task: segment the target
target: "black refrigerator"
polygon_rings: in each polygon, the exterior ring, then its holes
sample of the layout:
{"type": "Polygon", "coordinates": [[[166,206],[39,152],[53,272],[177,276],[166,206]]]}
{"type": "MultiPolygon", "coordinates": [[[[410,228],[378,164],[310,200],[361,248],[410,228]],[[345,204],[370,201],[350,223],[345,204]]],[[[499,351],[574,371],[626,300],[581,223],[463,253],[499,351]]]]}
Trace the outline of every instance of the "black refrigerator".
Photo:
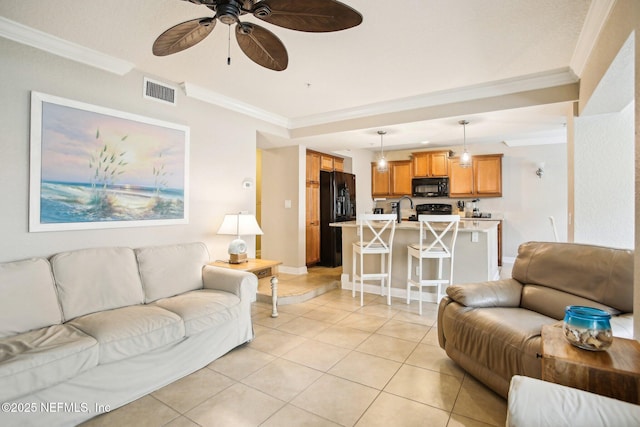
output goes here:
{"type": "Polygon", "coordinates": [[[356,220],[356,178],[354,174],[334,171],[332,172],[320,171],[320,265],[331,267],[342,266],[342,231],[340,227],[329,227],[330,223],[356,220]]]}

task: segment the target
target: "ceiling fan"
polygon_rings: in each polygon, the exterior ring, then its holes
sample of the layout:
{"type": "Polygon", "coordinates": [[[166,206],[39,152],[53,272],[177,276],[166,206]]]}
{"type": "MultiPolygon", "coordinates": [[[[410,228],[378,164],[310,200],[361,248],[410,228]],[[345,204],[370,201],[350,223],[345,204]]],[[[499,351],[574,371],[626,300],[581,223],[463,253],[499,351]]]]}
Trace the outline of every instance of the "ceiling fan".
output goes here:
{"type": "Polygon", "coordinates": [[[215,16],[195,19],[184,22],[168,29],[157,38],[153,45],[153,55],[164,56],[176,53],[196,45],[212,32],[218,20],[227,25],[237,24],[235,29],[236,39],[242,51],[254,62],[264,67],[277,71],[286,70],[288,63],[288,55],[285,47],[278,37],[267,29],[252,23],[240,21],[240,15],[251,14],[261,20],[282,27],[303,32],[333,32],[355,27],[362,22],[361,14],[347,5],[334,0],[182,0],[205,6],[215,12],[215,16]]]}

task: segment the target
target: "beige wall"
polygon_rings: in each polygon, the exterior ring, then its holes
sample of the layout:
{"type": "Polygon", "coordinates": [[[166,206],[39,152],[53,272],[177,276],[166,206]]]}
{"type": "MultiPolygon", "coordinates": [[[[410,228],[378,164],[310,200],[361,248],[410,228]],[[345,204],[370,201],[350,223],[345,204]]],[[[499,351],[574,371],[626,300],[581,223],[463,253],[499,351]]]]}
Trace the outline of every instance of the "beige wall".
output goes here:
{"type": "Polygon", "coordinates": [[[263,173],[262,186],[262,225],[264,233],[262,240],[262,258],[278,260],[283,262],[282,271],[297,274],[306,273],[305,244],[305,184],[306,151],[305,147],[296,146],[282,148],[262,150],[262,168],[263,173]],[[286,201],[290,202],[290,207],[286,207],[286,201]]]}
{"type": "MultiPolygon", "coordinates": [[[[639,131],[640,127],[640,104],[638,100],[640,96],[640,45],[638,38],[640,31],[640,3],[636,0],[617,0],[589,58],[581,77],[579,108],[580,113],[587,108],[590,99],[623,45],[631,35],[635,34],[634,53],[634,94],[635,100],[634,107],[634,147],[639,147],[640,141],[639,131]]],[[[640,218],[638,214],[640,206],[639,182],[640,174],[640,150],[636,149],[635,154],[635,248],[640,247],[640,218]]],[[[634,300],[634,311],[640,312],[640,252],[635,251],[635,270],[634,281],[635,285],[634,300]]],[[[640,339],[640,316],[635,316],[634,333],[636,339],[640,339]]],[[[580,141],[576,141],[576,151],[580,141]]]]}
{"type": "MultiPolygon", "coordinates": [[[[188,98],[178,89],[176,107],[141,98],[144,74],[133,71],[122,77],[105,72],[0,38],[0,86],[2,129],[0,136],[0,193],[2,197],[0,216],[0,262],[39,256],[47,256],[60,251],[89,247],[118,245],[132,247],[190,241],[202,241],[206,243],[213,259],[228,259],[227,247],[233,236],[218,236],[216,232],[225,213],[255,210],[255,188],[248,190],[242,189],[242,183],[247,177],[255,179],[256,167],[256,131],[261,130],[272,131],[268,125],[240,114],[188,98]],[[190,224],[182,225],[91,230],[28,233],[29,185],[29,130],[30,94],[32,90],[99,106],[189,126],[191,131],[190,156],[190,224]]],[[[249,252],[253,255],[254,239],[248,238],[249,252]]]]}

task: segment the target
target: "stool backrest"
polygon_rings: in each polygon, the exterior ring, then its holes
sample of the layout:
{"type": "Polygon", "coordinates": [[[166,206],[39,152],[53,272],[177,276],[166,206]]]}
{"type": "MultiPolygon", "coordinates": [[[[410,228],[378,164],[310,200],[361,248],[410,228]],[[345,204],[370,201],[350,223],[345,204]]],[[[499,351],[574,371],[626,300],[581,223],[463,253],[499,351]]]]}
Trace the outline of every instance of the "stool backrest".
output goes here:
{"type": "Polygon", "coordinates": [[[419,215],[418,220],[420,224],[420,251],[432,252],[443,252],[449,256],[452,256],[457,236],[460,219],[460,215],[419,215]],[[447,235],[450,231],[450,235],[447,235]]]}
{"type": "Polygon", "coordinates": [[[390,252],[393,241],[395,230],[395,226],[397,218],[396,214],[359,214],[358,219],[360,245],[364,251],[371,250],[380,250],[390,252]],[[372,237],[370,240],[365,238],[365,234],[372,237]]]}

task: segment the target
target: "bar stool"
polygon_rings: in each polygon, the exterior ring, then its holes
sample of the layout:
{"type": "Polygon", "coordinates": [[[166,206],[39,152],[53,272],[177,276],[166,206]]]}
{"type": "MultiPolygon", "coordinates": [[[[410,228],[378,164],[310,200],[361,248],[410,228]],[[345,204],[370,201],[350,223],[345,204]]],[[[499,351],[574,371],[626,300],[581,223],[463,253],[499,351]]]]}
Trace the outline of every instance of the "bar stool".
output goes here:
{"type": "Polygon", "coordinates": [[[451,285],[453,278],[454,252],[460,218],[460,215],[419,215],[418,219],[420,226],[420,242],[408,245],[407,296],[407,304],[410,304],[411,289],[414,287],[418,288],[419,302],[419,314],[422,315],[422,286],[436,287],[437,299],[438,303],[445,294],[442,285],[451,285]],[[437,277],[432,279],[423,279],[423,259],[438,259],[437,277]],[[442,274],[443,259],[450,258],[449,278],[443,279],[442,274]],[[412,262],[416,257],[418,264],[417,280],[413,280],[412,269],[412,262]]]}
{"type": "Polygon", "coordinates": [[[387,304],[391,305],[391,297],[390,293],[391,279],[392,246],[395,230],[396,219],[396,214],[360,214],[358,217],[358,227],[359,241],[353,243],[352,256],[352,296],[355,297],[356,284],[359,280],[360,286],[360,291],[361,307],[363,304],[363,298],[364,282],[371,280],[379,280],[381,288],[381,295],[384,295],[384,288],[386,282],[387,290],[387,304]],[[365,255],[380,255],[380,272],[375,272],[365,273],[365,255]],[[356,268],[359,257],[359,269],[356,268]],[[372,236],[370,240],[364,236],[372,236]]]}

